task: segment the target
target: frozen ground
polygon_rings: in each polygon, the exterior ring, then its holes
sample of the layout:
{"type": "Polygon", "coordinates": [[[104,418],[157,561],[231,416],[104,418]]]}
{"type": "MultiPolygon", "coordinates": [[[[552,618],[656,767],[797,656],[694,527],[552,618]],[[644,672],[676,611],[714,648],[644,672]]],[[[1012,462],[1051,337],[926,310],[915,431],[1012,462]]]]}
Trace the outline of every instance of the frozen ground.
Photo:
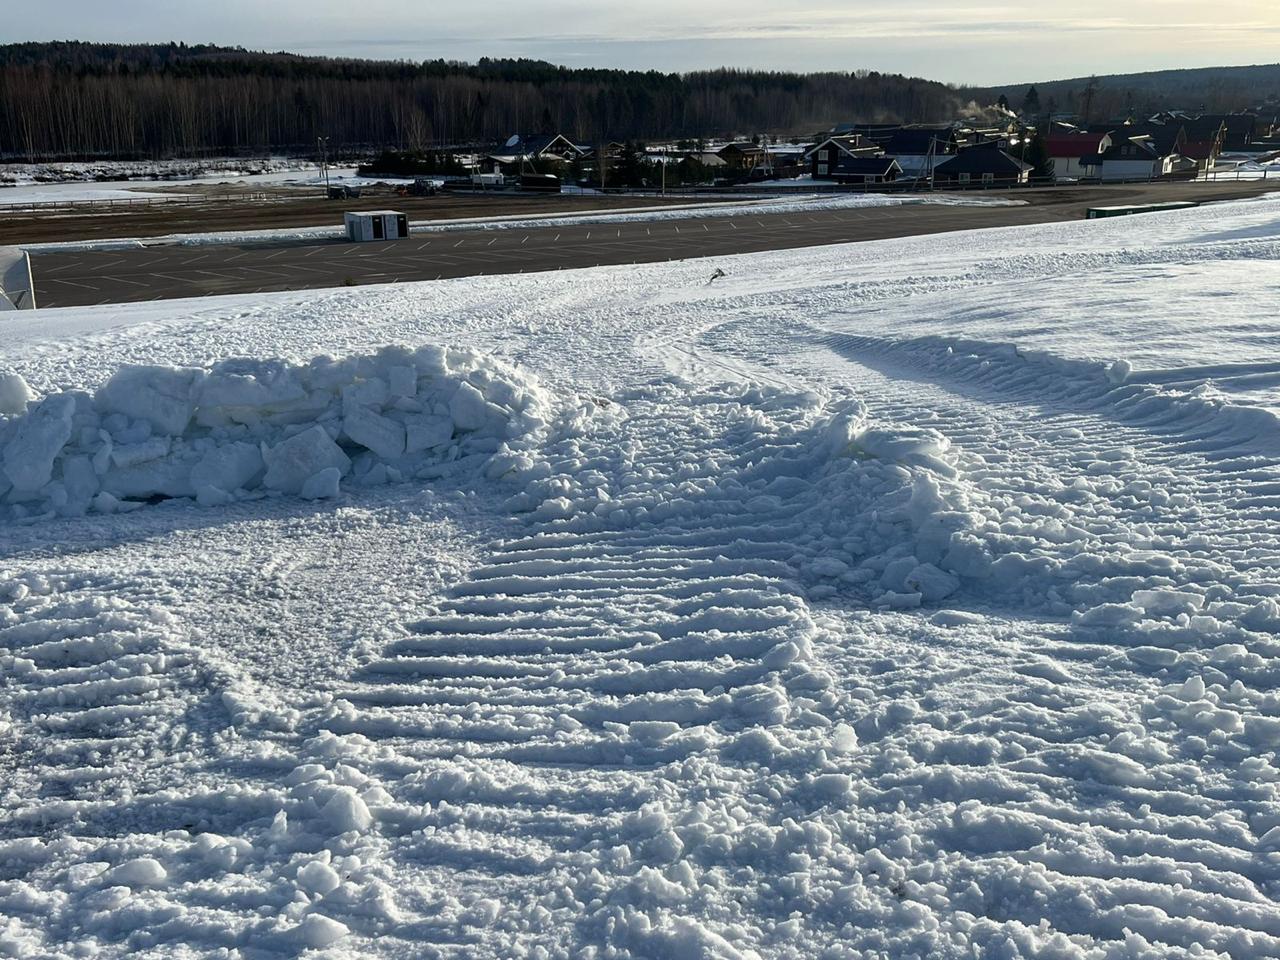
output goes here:
{"type": "Polygon", "coordinates": [[[648,266],[30,314],[0,321],[0,371],[18,372],[41,399],[25,413],[22,383],[0,380],[5,506],[0,566],[0,952],[29,956],[638,957],[709,958],[1254,958],[1280,955],[1280,564],[1276,297],[1280,290],[1280,203],[1254,201],[1172,213],[648,266]]]}

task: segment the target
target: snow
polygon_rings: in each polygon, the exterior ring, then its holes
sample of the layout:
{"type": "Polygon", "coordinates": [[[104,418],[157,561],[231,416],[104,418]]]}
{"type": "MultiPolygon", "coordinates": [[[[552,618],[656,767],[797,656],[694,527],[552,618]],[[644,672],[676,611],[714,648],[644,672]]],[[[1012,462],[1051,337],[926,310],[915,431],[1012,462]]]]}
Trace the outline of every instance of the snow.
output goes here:
{"type": "Polygon", "coordinates": [[[0,374],[8,374],[0,529],[0,800],[0,947],[16,956],[201,956],[748,957],[1250,958],[1280,955],[1280,691],[1277,378],[1280,205],[1264,199],[1151,215],[632,267],[7,315],[0,323],[0,374]]]}
{"type": "Polygon", "coordinates": [[[41,186],[19,186],[0,189],[0,207],[60,204],[84,202],[118,202],[136,200],[161,201],[187,200],[188,194],[152,191],[123,186],[54,184],[41,186]]]}

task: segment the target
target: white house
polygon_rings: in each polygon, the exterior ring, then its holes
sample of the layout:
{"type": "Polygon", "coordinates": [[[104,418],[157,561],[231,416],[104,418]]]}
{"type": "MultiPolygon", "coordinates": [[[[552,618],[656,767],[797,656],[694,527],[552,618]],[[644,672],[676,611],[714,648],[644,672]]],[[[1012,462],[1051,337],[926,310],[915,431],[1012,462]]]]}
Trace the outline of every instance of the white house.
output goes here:
{"type": "Polygon", "coordinates": [[[1096,176],[1098,171],[1091,160],[1111,148],[1111,134],[1095,132],[1073,132],[1067,133],[1052,133],[1045,138],[1046,151],[1053,162],[1055,177],[1059,179],[1074,179],[1096,176]]]}

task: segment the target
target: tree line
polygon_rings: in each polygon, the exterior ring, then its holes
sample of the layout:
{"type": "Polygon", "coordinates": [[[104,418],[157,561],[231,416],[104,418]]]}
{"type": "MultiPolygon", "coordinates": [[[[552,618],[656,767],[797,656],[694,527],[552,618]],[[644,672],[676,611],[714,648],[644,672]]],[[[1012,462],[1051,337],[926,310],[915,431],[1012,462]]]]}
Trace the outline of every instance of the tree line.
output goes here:
{"type": "Polygon", "coordinates": [[[383,148],[422,151],[458,145],[500,142],[512,134],[561,132],[582,143],[749,134],[753,132],[811,133],[841,121],[938,121],[953,118],[965,102],[959,91],[936,82],[871,71],[803,74],[725,69],[684,74],[561,67],[534,60],[482,60],[474,65],[440,60],[412,63],[310,57],[209,46],[66,43],[0,45],[0,156],[22,159],[134,158],[315,150],[317,138],[327,137],[331,156],[383,148]]]}

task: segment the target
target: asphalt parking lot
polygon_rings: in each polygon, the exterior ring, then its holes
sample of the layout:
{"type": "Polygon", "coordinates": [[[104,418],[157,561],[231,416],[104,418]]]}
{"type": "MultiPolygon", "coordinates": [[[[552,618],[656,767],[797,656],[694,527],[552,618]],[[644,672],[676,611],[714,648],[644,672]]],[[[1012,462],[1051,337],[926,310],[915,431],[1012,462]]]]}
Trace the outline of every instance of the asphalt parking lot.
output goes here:
{"type": "Polygon", "coordinates": [[[1005,206],[955,206],[923,204],[704,217],[693,211],[681,219],[523,228],[491,226],[415,234],[406,240],[354,244],[343,241],[242,245],[155,245],[129,249],[32,253],[32,265],[38,305],[54,307],[426,280],[489,274],[506,274],[703,257],[930,234],[969,229],[1082,219],[1087,206],[1193,198],[1224,199],[1254,195],[1278,184],[1224,186],[1183,184],[1025,192],[1029,204],[1005,206]]]}

